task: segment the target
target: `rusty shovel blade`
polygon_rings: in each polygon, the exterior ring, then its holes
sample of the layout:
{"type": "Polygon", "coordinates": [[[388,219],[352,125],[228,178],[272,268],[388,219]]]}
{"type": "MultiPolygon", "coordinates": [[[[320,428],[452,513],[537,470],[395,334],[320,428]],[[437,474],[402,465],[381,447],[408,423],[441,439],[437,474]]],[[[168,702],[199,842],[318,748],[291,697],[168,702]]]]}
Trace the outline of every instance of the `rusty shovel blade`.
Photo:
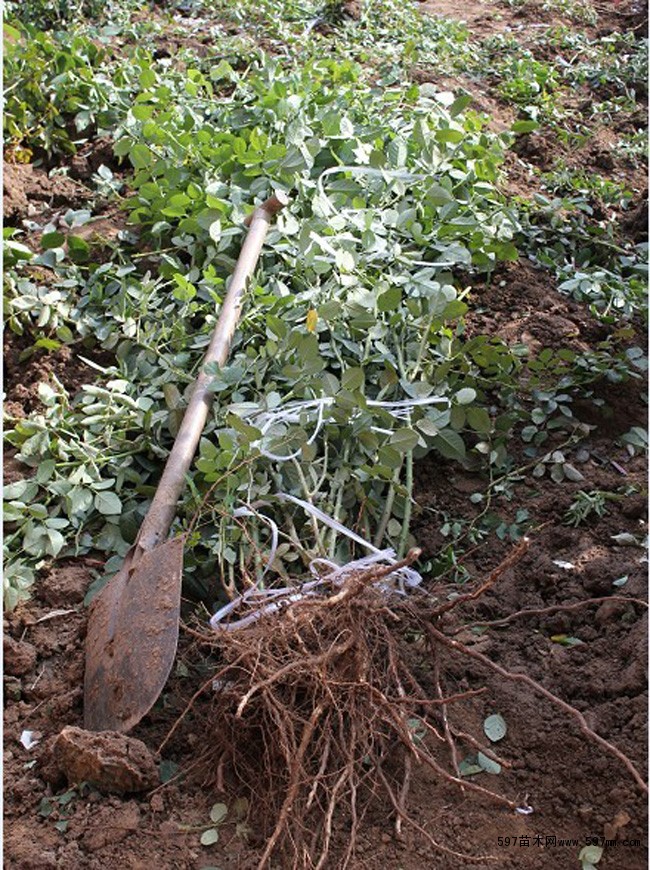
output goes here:
{"type": "Polygon", "coordinates": [[[115,575],[92,602],[90,616],[94,628],[95,642],[87,647],[84,689],[84,727],[93,731],[107,730],[125,732],[134,726],[152,707],[165,685],[173,664],[177,646],[180,609],[184,538],[179,537],[160,544],[139,556],[134,564],[127,558],[119,573],[115,575]]]}

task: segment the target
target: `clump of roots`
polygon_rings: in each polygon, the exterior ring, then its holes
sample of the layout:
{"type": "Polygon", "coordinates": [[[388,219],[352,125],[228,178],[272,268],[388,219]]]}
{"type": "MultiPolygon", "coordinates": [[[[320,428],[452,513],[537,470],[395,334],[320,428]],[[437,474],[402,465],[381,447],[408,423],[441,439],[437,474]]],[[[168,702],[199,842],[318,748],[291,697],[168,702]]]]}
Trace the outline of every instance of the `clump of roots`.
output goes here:
{"type": "MultiPolygon", "coordinates": [[[[398,565],[373,567],[349,573],[342,584],[332,588],[329,597],[304,597],[233,630],[224,629],[199,637],[215,651],[221,666],[193,698],[187,709],[202,695],[213,694],[208,726],[217,739],[203,760],[203,769],[221,791],[233,775],[243,791],[253,796],[257,824],[266,839],[258,867],[268,867],[272,859],[284,868],[325,868],[336,838],[337,868],[350,866],[364,817],[372,803],[390,809],[398,838],[408,826],[432,846],[465,861],[498,860],[492,855],[463,855],[438,842],[413,819],[407,808],[413,766],[426,765],[443,781],[474,792],[520,813],[533,810],[460,777],[457,744],[462,743],[508,767],[508,763],[455,724],[463,721],[463,701],[486,690],[481,688],[452,695],[444,693],[445,656],[466,656],[503,679],[521,682],[572,717],[584,734],[626,767],[641,789],[648,790],[639,772],[624,754],[589,728],[582,714],[524,674],[510,672],[446,634],[444,614],[463,603],[478,598],[526,551],[526,540],[474,591],[440,602],[415,589],[407,597],[387,593],[384,578],[417,556],[417,551],[398,565]]],[[[520,610],[506,619],[522,618],[529,612],[520,610]]]]}
{"type": "MultiPolygon", "coordinates": [[[[211,732],[220,736],[209,762],[219,784],[228,771],[253,795],[268,823],[266,845],[258,866],[267,866],[272,856],[281,856],[283,867],[325,867],[337,824],[346,825],[347,852],[340,866],[346,867],[353,856],[359,828],[371,799],[386,798],[394,814],[397,836],[406,824],[414,827],[435,846],[450,851],[433,840],[408,814],[407,803],[412,764],[429,764],[442,778],[462,784],[456,771],[447,773],[427,748],[429,735],[445,743],[450,737],[446,715],[447,705],[478,692],[467,692],[452,698],[443,697],[438,683],[434,699],[417,680],[417,659],[427,658],[427,671],[437,659],[422,622],[416,598],[388,597],[376,581],[396,566],[369,569],[350,576],[330,597],[302,600],[239,631],[222,630],[212,639],[223,665],[213,679],[214,701],[210,717],[211,732]]],[[[515,804],[475,785],[462,783],[464,787],[478,790],[513,808],[515,804]]]]}

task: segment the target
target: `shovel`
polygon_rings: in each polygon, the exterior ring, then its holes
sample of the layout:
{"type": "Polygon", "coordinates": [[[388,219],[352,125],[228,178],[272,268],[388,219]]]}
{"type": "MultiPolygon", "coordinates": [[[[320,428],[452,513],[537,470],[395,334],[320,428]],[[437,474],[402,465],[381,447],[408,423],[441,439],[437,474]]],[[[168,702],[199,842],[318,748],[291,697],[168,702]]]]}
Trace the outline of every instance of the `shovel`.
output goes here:
{"type": "Polygon", "coordinates": [[[249,228],[204,361],[156,492],[135,541],[118,573],[112,577],[91,604],[87,632],[84,689],[84,724],[87,730],[127,732],[146,715],[158,698],[170,673],[178,643],[184,537],[167,538],[194,454],[204,428],[213,397],[205,365],[209,363],[225,364],[240,314],[247,280],[254,270],[271,221],[274,215],[287,205],[288,197],[278,191],[255,210],[245,223],[249,228]]]}

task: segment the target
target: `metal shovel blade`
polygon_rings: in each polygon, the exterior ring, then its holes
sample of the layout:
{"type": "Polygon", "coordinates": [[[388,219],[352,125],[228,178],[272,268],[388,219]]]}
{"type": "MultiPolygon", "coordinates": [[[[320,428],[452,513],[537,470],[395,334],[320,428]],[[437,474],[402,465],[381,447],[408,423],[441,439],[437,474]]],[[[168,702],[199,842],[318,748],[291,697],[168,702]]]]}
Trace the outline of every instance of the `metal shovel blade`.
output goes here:
{"type": "Polygon", "coordinates": [[[86,648],[84,724],[86,729],[93,731],[110,730],[126,733],[153,707],[167,680],[176,654],[180,608],[184,537],[177,537],[159,545],[137,557],[135,564],[127,557],[123,566],[91,603],[91,618],[94,628],[86,648]]]}

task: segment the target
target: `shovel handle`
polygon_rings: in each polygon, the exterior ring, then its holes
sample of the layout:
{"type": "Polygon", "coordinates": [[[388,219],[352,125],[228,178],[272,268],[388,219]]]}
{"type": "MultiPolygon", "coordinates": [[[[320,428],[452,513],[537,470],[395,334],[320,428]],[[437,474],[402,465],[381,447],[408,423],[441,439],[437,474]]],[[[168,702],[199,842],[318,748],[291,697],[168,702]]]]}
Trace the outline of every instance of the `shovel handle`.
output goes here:
{"type": "Polygon", "coordinates": [[[185,484],[185,477],[190,467],[208,416],[214,395],[209,388],[212,377],[205,372],[205,366],[209,363],[225,364],[240,316],[247,282],[255,268],[270,224],[274,216],[288,204],[288,197],[283,192],[277,192],[255,209],[245,222],[248,231],[220,311],[220,315],[203,362],[201,371],[194,384],[190,400],[155,494],[139,533],[135,549],[141,552],[150,550],[166,538],[177,511],[177,503],[185,484]]]}

